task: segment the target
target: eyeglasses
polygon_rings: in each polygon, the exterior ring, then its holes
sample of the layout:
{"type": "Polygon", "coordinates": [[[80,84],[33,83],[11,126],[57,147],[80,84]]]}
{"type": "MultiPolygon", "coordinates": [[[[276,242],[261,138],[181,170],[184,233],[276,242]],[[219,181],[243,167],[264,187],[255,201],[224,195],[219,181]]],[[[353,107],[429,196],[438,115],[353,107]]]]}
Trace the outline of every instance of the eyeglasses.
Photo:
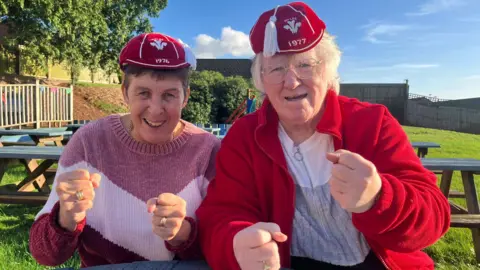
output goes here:
{"type": "Polygon", "coordinates": [[[297,77],[300,79],[309,79],[313,77],[314,73],[314,68],[322,62],[321,60],[311,59],[302,59],[304,60],[299,60],[294,63],[293,67],[281,66],[269,66],[262,69],[263,78],[265,82],[272,84],[278,84],[283,82],[286,74],[289,69],[292,69],[297,77]]]}

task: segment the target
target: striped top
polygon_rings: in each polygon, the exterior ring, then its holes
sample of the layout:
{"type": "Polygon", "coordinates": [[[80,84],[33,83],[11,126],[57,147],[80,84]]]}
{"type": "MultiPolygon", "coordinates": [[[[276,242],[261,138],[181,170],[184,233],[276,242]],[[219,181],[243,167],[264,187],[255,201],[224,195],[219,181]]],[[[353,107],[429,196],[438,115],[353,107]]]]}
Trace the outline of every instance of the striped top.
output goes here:
{"type": "MultiPolygon", "coordinates": [[[[185,127],[182,133],[172,141],[163,145],[155,145],[139,142],[133,139],[123,125],[119,115],[112,115],[86,125],[77,131],[66,146],[59,162],[57,176],[62,173],[79,169],[86,169],[91,173],[99,173],[102,178],[100,186],[95,191],[94,207],[87,211],[85,224],[79,224],[75,232],[69,232],[58,226],[57,219],[59,206],[55,190],[56,180],[48,201],[37,215],[30,234],[30,251],[39,264],[55,266],[67,261],[77,249],[82,260],[82,267],[90,267],[95,265],[125,263],[144,260],[172,260],[174,256],[185,257],[197,256],[199,252],[195,239],[190,239],[187,245],[176,251],[169,248],[163,240],[152,232],[151,215],[147,212],[146,201],[165,192],[176,194],[187,202],[187,216],[192,218],[191,224],[195,225],[195,211],[203,199],[209,182],[215,174],[214,160],[221,142],[215,136],[183,120],[185,127]]],[[[196,226],[193,226],[192,238],[196,236],[196,226]]]]}
{"type": "Polygon", "coordinates": [[[332,163],[326,159],[326,153],[334,152],[333,140],[330,135],[315,132],[309,139],[296,146],[279,123],[279,138],[283,148],[289,170],[295,180],[295,211],[294,215],[291,256],[304,257],[340,266],[351,266],[363,263],[370,250],[370,248],[364,237],[354,226],[351,219],[351,214],[342,208],[331,195],[328,182],[331,176],[332,163]]]}

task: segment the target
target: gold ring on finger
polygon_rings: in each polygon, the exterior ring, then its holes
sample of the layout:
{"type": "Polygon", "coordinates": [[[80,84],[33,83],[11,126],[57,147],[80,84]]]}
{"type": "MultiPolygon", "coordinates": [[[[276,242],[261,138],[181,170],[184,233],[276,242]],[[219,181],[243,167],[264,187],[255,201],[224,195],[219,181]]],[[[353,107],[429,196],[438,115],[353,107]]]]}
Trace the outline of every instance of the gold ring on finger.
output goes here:
{"type": "Polygon", "coordinates": [[[162,227],[166,227],[167,218],[166,217],[162,217],[161,221],[160,222],[160,226],[162,227]]]}
{"type": "Polygon", "coordinates": [[[82,191],[77,191],[75,194],[78,200],[83,200],[84,199],[84,195],[82,191]]]}

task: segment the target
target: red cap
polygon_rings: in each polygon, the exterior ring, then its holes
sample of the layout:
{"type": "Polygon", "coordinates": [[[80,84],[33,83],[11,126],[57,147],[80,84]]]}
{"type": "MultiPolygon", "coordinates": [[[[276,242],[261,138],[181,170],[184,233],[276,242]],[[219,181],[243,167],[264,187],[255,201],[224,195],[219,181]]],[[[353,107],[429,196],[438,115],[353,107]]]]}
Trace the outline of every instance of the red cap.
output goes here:
{"type": "Polygon", "coordinates": [[[253,50],[256,54],[262,52],[268,57],[278,53],[298,53],[306,51],[312,48],[320,42],[326,28],[325,24],[309,6],[302,2],[293,2],[288,4],[279,6],[263,13],[259,18],[253,27],[250,32],[250,42],[253,50]]]}
{"type": "Polygon", "coordinates": [[[127,65],[136,65],[148,68],[159,69],[178,69],[188,67],[195,69],[196,63],[195,57],[189,47],[181,41],[160,33],[143,33],[132,38],[125,46],[120,53],[119,62],[120,66],[122,69],[127,65]]]}

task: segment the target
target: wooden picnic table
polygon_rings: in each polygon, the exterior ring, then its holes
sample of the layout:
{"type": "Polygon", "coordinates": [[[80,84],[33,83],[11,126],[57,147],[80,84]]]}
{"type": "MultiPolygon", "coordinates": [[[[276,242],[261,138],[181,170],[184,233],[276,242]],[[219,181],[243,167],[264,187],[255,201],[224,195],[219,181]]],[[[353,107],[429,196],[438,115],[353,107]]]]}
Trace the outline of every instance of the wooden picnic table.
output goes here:
{"type": "Polygon", "coordinates": [[[430,142],[412,142],[411,144],[413,148],[417,148],[417,154],[420,158],[424,158],[428,153],[428,149],[431,148],[440,148],[440,145],[436,143],[430,142]]]}
{"type": "Polygon", "coordinates": [[[69,124],[65,127],[67,127],[67,130],[73,131],[71,132],[74,133],[79,129],[85,125],[86,124],[69,124]]]}
{"type": "Polygon", "coordinates": [[[221,130],[221,128],[208,128],[204,127],[201,129],[205,129],[204,130],[213,134],[219,135],[221,130]]]}
{"type": "Polygon", "coordinates": [[[442,175],[440,185],[440,189],[446,198],[451,198],[450,194],[452,191],[450,190],[453,173],[453,171],[460,171],[461,173],[462,182],[465,192],[462,194],[466,201],[467,209],[465,209],[454,202],[450,201],[451,211],[452,213],[451,226],[454,227],[470,228],[472,232],[473,243],[477,262],[480,262],[480,208],[475,184],[473,175],[480,174],[480,160],[475,159],[453,158],[422,158],[422,163],[425,168],[432,171],[442,171],[442,175]]]}
{"type": "Polygon", "coordinates": [[[27,175],[24,179],[17,184],[10,186],[6,185],[0,186],[0,203],[19,204],[44,204],[46,201],[50,192],[49,184],[53,183],[53,175],[44,175],[51,166],[58,162],[63,151],[63,147],[48,147],[26,146],[11,146],[7,147],[0,147],[0,184],[7,169],[12,160],[19,160],[25,167],[27,175]],[[36,163],[39,159],[43,160],[40,164],[36,163]],[[37,192],[32,192],[36,190],[37,192]]]}
{"type": "MultiPolygon", "coordinates": [[[[28,135],[32,139],[33,143],[32,145],[41,146],[45,146],[46,143],[51,142],[55,144],[53,145],[59,146],[63,146],[62,140],[64,140],[64,136],[73,134],[69,131],[60,129],[48,129],[11,129],[10,130],[0,129],[0,138],[5,136],[28,135]]],[[[0,141],[0,147],[4,146],[0,141]]],[[[12,143],[13,145],[16,143],[12,143]]]]}
{"type": "MultiPolygon", "coordinates": [[[[117,270],[119,269],[126,270],[150,269],[163,270],[210,270],[211,269],[205,261],[196,261],[188,260],[180,261],[175,260],[171,261],[141,261],[129,263],[115,264],[95,266],[91,267],[83,268],[81,269],[88,270],[117,270]]],[[[56,270],[74,270],[74,268],[62,268],[56,270]]],[[[286,268],[281,268],[281,270],[289,270],[286,268]]]]}

